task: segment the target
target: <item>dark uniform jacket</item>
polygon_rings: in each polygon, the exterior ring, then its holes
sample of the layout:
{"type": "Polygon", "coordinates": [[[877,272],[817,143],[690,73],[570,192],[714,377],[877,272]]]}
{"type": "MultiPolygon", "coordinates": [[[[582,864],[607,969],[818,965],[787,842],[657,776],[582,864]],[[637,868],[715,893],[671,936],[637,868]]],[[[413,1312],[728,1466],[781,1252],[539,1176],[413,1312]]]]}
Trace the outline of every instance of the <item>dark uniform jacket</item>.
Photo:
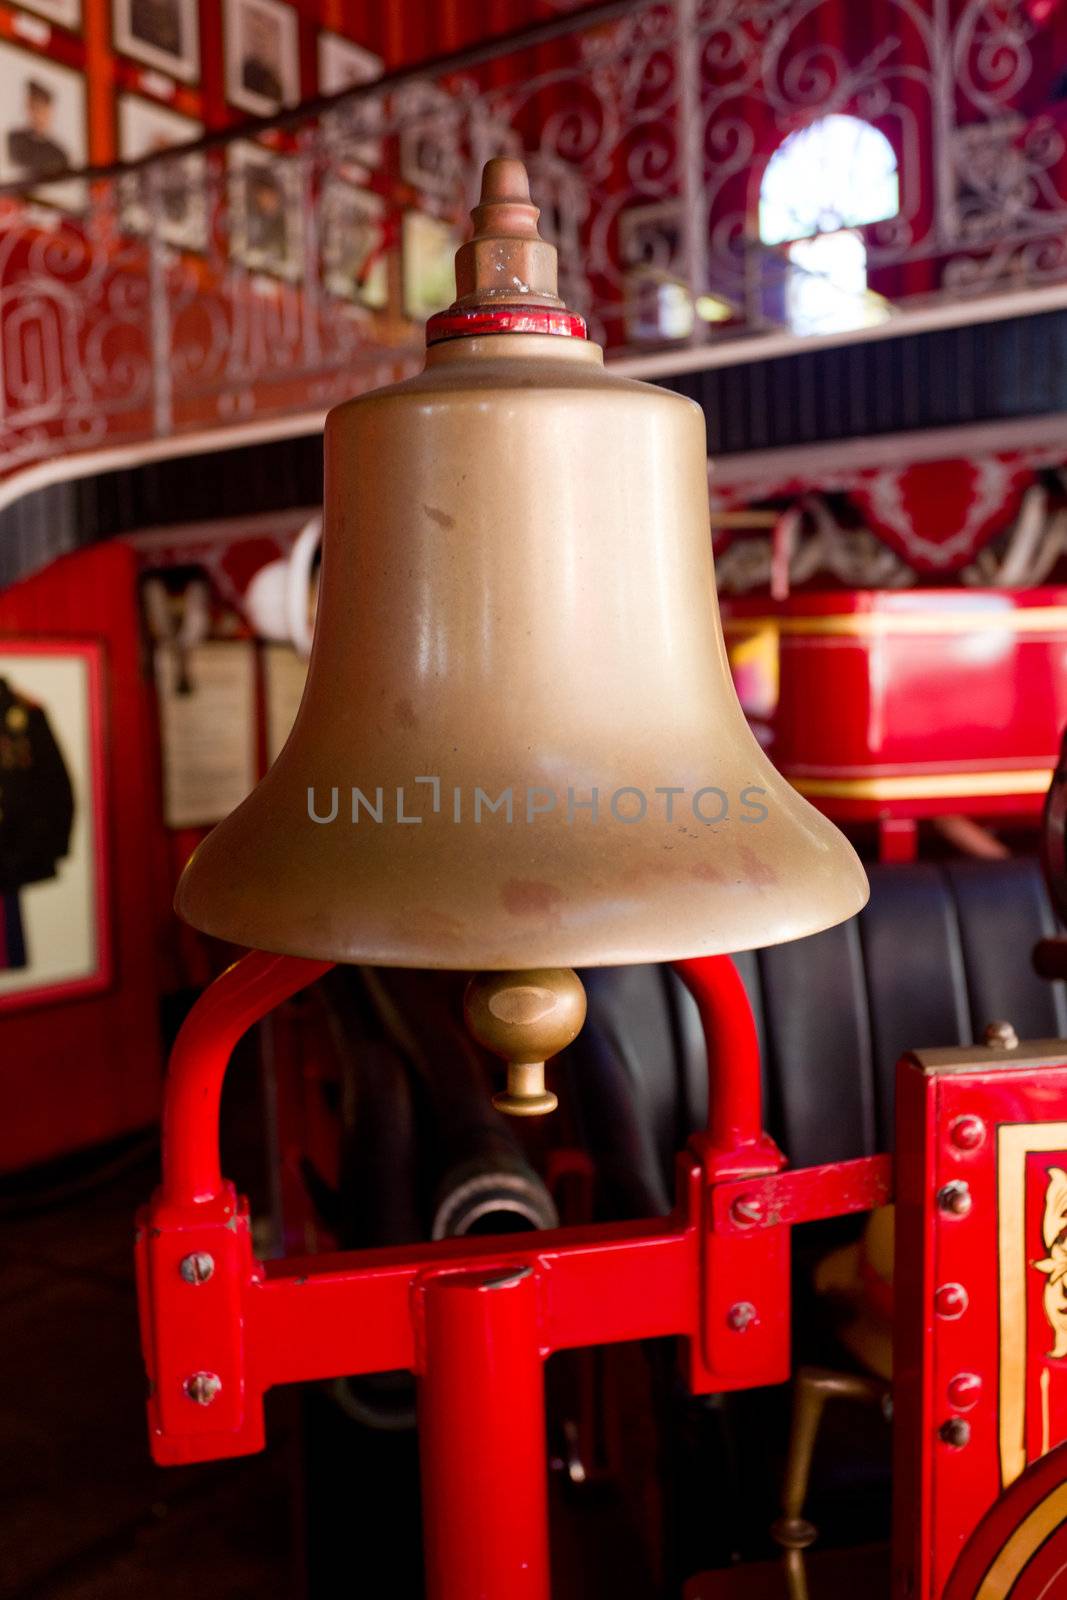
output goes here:
{"type": "Polygon", "coordinates": [[[55,877],[57,862],[68,854],[74,810],[72,789],[68,772],[44,711],[18,694],[6,681],[0,678],[0,894],[9,894],[27,885],[55,877]]]}
{"type": "Polygon", "coordinates": [[[70,164],[66,150],[56,142],[30,128],[10,130],[7,141],[8,155],[11,162],[22,169],[24,174],[36,179],[44,180],[55,177],[64,172],[70,164]]]}

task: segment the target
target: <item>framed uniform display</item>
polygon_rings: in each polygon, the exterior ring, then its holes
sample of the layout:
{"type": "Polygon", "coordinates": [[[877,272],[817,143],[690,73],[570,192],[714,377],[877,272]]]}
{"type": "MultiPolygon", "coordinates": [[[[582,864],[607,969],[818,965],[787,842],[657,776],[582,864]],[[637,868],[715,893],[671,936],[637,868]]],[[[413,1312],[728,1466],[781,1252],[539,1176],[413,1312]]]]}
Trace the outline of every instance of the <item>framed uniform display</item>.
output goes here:
{"type": "Polygon", "coordinates": [[[106,796],[101,649],[96,643],[9,638],[0,640],[0,1011],[74,998],[107,987],[111,980],[110,920],[105,836],[106,796]]]}

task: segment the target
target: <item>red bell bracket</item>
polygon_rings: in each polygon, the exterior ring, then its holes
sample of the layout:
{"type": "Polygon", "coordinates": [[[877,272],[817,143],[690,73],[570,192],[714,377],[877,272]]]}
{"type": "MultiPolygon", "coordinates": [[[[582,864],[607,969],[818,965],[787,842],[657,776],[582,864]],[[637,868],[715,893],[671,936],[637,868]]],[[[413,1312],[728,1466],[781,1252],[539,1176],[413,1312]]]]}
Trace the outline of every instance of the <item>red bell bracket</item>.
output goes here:
{"type": "Polygon", "coordinates": [[[330,964],[252,953],[219,978],[191,1011],[173,1050],[165,1097],[162,1186],[139,1220],[136,1251],[152,1451],[158,1463],[172,1464],[248,1453],[263,1446],[263,1395],[272,1385],[407,1368],[419,1376],[429,1570],[433,1595],[545,1595],[545,1567],[530,1552],[544,1546],[543,1434],[543,1359],[557,1350],[672,1335],[687,1342],[689,1383],[695,1393],[781,1382],[789,1376],[789,1224],[802,1218],[867,1208],[888,1198],[888,1167],[884,1157],[791,1175],[762,1126],[758,1041],[745,990],[728,956],[680,962],[676,968],[697,1002],[708,1044],[710,1122],[680,1158],[677,1206],[669,1218],[557,1230],[512,1240],[469,1238],[408,1247],[260,1263],[253,1254],[247,1210],[221,1176],[217,1117],[223,1079],[233,1046],[250,1025],[328,969],[330,964]],[[532,1480],[528,1496],[515,1494],[516,1461],[532,1480]],[[511,1526],[521,1504],[523,1530],[511,1526]],[[509,1535],[486,1538],[493,1525],[509,1535]]]}

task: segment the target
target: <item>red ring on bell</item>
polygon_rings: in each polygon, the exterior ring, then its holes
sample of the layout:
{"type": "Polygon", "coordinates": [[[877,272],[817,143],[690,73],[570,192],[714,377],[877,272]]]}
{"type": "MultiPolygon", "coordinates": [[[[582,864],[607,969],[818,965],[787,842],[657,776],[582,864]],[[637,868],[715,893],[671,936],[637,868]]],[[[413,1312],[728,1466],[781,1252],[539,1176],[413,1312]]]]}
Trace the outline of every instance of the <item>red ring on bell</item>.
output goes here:
{"type": "Polygon", "coordinates": [[[543,306],[501,305],[497,306],[479,306],[464,310],[449,309],[432,316],[426,324],[427,346],[452,339],[506,333],[534,333],[584,339],[588,337],[584,318],[566,309],[543,306]]]}

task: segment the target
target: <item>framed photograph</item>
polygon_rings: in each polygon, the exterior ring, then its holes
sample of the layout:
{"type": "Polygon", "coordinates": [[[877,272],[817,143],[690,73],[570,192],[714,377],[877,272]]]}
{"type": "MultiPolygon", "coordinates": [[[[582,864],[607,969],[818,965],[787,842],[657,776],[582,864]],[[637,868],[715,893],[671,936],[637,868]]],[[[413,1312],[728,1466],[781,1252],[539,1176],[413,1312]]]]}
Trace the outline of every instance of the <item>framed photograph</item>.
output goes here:
{"type": "Polygon", "coordinates": [[[270,115],[285,105],[297,104],[300,96],[299,45],[297,12],[280,0],[225,0],[226,95],[230,103],[255,115],[270,115]]]}
{"type": "Polygon", "coordinates": [[[384,238],[385,203],[379,195],[358,188],[340,179],[332,178],[324,185],[320,206],[320,232],[323,284],[330,293],[371,309],[381,309],[386,305],[388,296],[388,272],[384,238]]]}
{"type": "Polygon", "coordinates": [[[666,278],[678,279],[684,276],[683,208],[679,200],[672,198],[655,202],[628,207],[620,212],[618,219],[619,260],[624,269],[645,268],[666,278]]]}
{"type": "Polygon", "coordinates": [[[0,641],[0,870],[0,1012],[77,997],[108,987],[112,977],[107,850],[102,654],[99,644],[7,638],[0,641]]]}
{"type": "Polygon", "coordinates": [[[0,181],[36,180],[33,197],[67,211],[83,210],[87,201],[86,185],[79,180],[48,181],[68,167],[79,167],[87,163],[85,82],[81,74],[2,41],[0,53],[0,181]]]}
{"type": "Polygon", "coordinates": [[[684,241],[682,208],[678,199],[669,199],[630,207],[620,212],[618,220],[619,259],[625,274],[625,321],[627,338],[636,343],[673,341],[690,337],[695,326],[692,298],[684,271],[684,241]]]}
{"type": "Polygon", "coordinates": [[[76,31],[80,29],[82,18],[82,0],[18,0],[19,8],[33,13],[69,30],[76,31]]]}
{"type": "Polygon", "coordinates": [[[433,314],[448,307],[455,298],[454,255],[463,238],[456,227],[418,210],[409,210],[404,215],[402,229],[402,274],[404,315],[416,321],[424,321],[433,314]]]}
{"type": "Polygon", "coordinates": [[[374,81],[382,75],[384,64],[382,58],[347,38],[324,30],[318,36],[318,91],[324,95],[339,93],[351,87],[374,81]]]}
{"type": "Polygon", "coordinates": [[[401,121],[399,156],[401,177],[405,183],[416,189],[453,200],[460,200],[465,196],[463,167],[459,145],[460,107],[454,98],[436,85],[414,82],[397,91],[396,105],[401,121]]]}
{"type": "Polygon", "coordinates": [[[301,178],[297,159],[280,155],[252,141],[241,141],[232,146],[229,153],[230,254],[245,266],[293,282],[301,279],[303,268],[303,233],[301,217],[301,178]]]}
{"type": "MultiPolygon", "coordinates": [[[[320,94],[329,95],[339,93],[358,85],[375,81],[383,74],[384,63],[381,57],[348,39],[331,32],[320,32],[318,39],[318,86],[320,94]]],[[[343,156],[367,168],[379,166],[383,159],[383,141],[378,138],[353,138],[347,142],[343,156]]],[[[380,116],[380,105],[367,105],[359,108],[352,107],[349,114],[354,124],[373,122],[380,116]]],[[[347,117],[344,109],[331,114],[331,122],[343,139],[347,117]]]]}
{"type": "Polygon", "coordinates": [[[180,650],[166,644],[157,646],[154,663],[163,763],[163,805],[165,825],[173,830],[209,826],[222,819],[245,799],[256,783],[256,660],[254,644],[248,640],[209,640],[180,650]]]}
{"type": "Polygon", "coordinates": [[[113,0],[114,47],[127,56],[186,82],[196,82],[200,74],[200,44],[197,0],[113,0]]]}
{"type": "MultiPolygon", "coordinates": [[[[153,168],[123,175],[122,225],[139,234],[151,230],[153,206],[158,207],[158,220],[161,237],[174,248],[203,251],[207,244],[206,170],[203,155],[192,155],[159,164],[153,168]]],[[[132,160],[195,140],[203,131],[202,124],[133,94],[122,94],[118,102],[119,154],[122,160],[132,160]]]]}

